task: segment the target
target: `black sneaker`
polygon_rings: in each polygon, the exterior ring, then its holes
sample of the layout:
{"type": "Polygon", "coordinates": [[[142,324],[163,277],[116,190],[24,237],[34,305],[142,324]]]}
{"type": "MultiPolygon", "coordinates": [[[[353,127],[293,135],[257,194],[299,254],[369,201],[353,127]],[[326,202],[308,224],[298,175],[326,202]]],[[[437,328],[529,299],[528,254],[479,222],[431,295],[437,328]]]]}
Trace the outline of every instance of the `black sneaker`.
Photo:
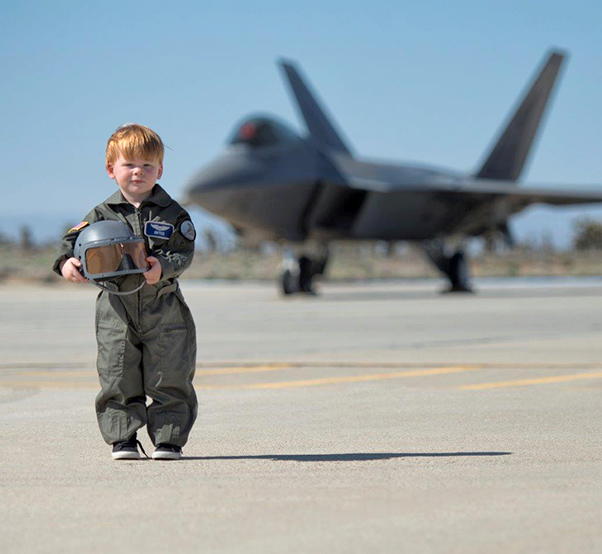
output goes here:
{"type": "Polygon", "coordinates": [[[138,448],[138,444],[146,457],[147,457],[142,446],[135,435],[132,438],[126,441],[121,441],[113,444],[112,455],[113,459],[118,460],[126,459],[139,460],[141,457],[138,448]]]}
{"type": "Polygon", "coordinates": [[[182,448],[179,446],[168,444],[159,444],[156,449],[152,455],[152,459],[165,460],[180,460],[182,453],[182,448]]]}

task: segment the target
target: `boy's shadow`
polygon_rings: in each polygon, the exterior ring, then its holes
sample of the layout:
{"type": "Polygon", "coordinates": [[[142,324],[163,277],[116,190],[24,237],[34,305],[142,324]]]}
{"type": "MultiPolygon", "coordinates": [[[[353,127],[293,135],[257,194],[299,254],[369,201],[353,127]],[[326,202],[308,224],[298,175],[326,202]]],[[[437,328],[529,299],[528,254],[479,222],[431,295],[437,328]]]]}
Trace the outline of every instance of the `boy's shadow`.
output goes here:
{"type": "Polygon", "coordinates": [[[267,455],[225,456],[185,456],[182,460],[201,460],[205,461],[220,460],[262,460],[285,461],[310,462],[344,462],[363,461],[386,460],[396,458],[431,457],[433,458],[446,457],[482,457],[503,456],[512,455],[512,452],[497,452],[471,452],[427,453],[357,453],[323,454],[267,455]]]}

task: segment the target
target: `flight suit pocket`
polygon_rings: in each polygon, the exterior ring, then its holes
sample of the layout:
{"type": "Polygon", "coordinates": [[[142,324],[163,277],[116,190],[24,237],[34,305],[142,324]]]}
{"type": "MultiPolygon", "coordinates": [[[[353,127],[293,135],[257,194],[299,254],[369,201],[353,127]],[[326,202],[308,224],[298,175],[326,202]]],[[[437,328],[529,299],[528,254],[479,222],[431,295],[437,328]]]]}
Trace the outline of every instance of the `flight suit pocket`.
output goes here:
{"type": "Polygon", "coordinates": [[[194,371],[194,347],[189,326],[183,323],[162,327],[160,339],[160,369],[161,377],[160,381],[162,385],[179,388],[186,388],[187,383],[191,381],[194,371]]]}
{"type": "Polygon", "coordinates": [[[97,325],[96,333],[98,350],[97,357],[97,367],[100,375],[121,375],[123,372],[126,342],[127,328],[121,328],[104,325],[100,321],[97,325]]]}

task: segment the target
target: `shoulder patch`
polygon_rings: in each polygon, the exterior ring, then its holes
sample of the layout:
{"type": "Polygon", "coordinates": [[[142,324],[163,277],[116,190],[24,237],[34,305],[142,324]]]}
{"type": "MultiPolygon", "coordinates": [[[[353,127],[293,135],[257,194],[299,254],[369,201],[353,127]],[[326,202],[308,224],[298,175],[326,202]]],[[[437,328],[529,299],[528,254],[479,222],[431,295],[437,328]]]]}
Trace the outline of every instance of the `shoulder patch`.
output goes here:
{"type": "Polygon", "coordinates": [[[166,240],[172,237],[174,227],[172,224],[162,222],[154,221],[148,221],[145,225],[144,230],[144,234],[149,237],[155,239],[164,239],[166,240]]]}
{"type": "Polygon", "coordinates": [[[190,241],[194,241],[196,237],[196,231],[194,226],[191,220],[186,220],[180,224],[180,231],[183,236],[190,241]]]}
{"type": "Polygon", "coordinates": [[[75,226],[70,229],[69,229],[68,233],[78,232],[80,231],[89,225],[89,222],[85,221],[82,221],[82,222],[75,226]]]}

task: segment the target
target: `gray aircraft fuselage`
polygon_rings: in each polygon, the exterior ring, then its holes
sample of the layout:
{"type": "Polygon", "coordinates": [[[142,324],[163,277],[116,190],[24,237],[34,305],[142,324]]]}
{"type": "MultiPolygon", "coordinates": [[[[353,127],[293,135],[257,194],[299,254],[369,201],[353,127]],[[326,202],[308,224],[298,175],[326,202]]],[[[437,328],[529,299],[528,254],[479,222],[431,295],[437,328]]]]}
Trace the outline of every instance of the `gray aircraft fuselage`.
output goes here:
{"type": "MultiPolygon", "coordinates": [[[[192,179],[194,185],[187,191],[189,200],[224,218],[244,234],[268,240],[281,239],[292,241],[347,239],[423,240],[454,233],[456,228],[454,213],[463,212],[471,208],[474,202],[467,198],[462,201],[439,190],[434,192],[429,186],[433,181],[452,190],[471,179],[454,173],[415,166],[364,162],[335,153],[329,160],[308,139],[297,138],[260,150],[245,144],[230,145],[220,156],[192,179]],[[350,174],[362,180],[362,188],[355,188],[345,177],[350,174]],[[383,188],[383,180],[390,181],[391,185],[383,188]]],[[[500,209],[501,222],[509,214],[500,209]]],[[[273,120],[266,120],[271,125],[283,125],[273,120]]]]}

